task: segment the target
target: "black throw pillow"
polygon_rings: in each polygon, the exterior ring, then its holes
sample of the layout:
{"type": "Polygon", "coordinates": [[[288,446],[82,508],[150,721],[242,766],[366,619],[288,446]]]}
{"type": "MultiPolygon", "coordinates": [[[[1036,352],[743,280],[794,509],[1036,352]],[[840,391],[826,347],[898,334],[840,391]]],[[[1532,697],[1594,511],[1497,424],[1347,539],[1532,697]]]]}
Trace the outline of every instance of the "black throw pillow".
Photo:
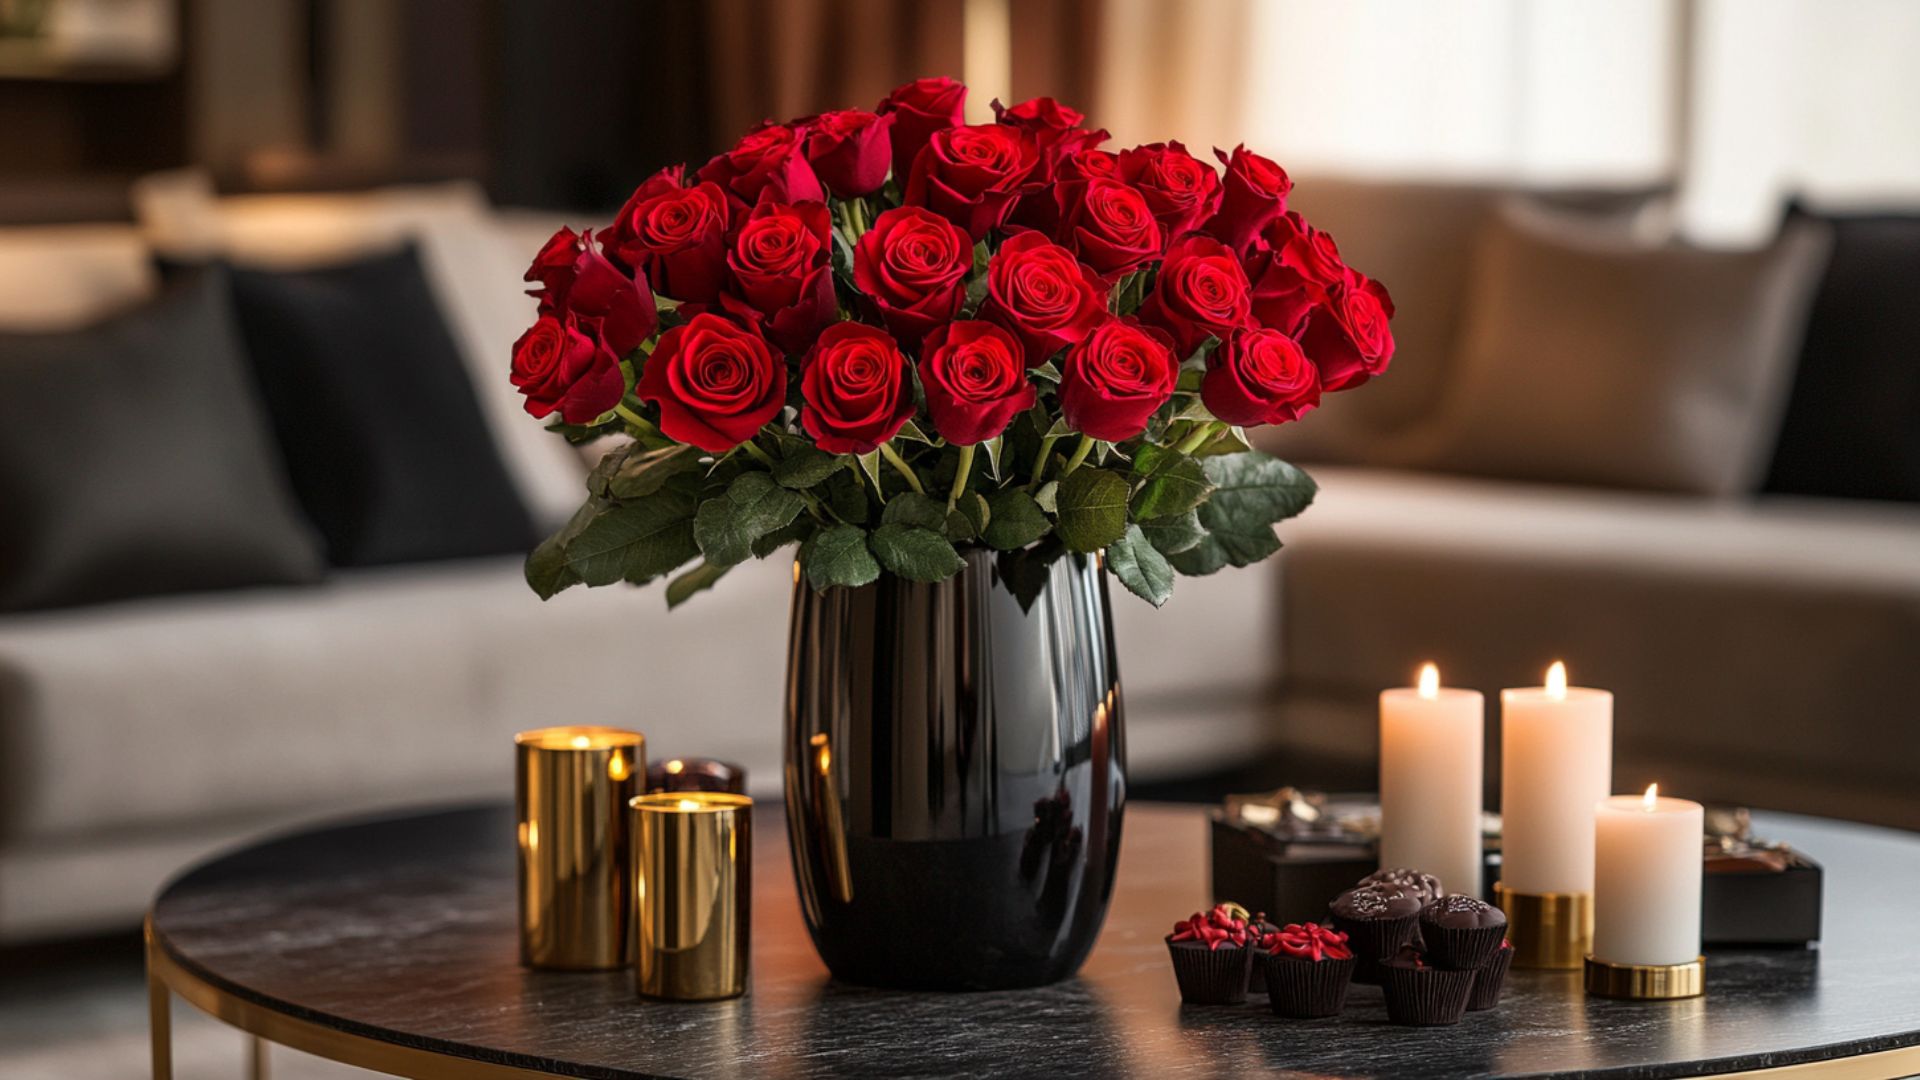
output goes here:
{"type": "Polygon", "coordinates": [[[1920,291],[1920,217],[1844,217],[1832,220],[1835,241],[1828,270],[1814,301],[1795,378],[1765,489],[1770,492],[1885,500],[1920,501],[1920,306],[1913,300],[1920,291]]]}
{"type": "Polygon", "coordinates": [[[335,566],[359,566],[526,552],[538,538],[483,419],[472,384],[413,247],[351,263],[296,272],[232,268],[231,279],[242,333],[298,498],[326,541],[329,559],[335,566]]]}
{"type": "Polygon", "coordinates": [[[61,333],[0,334],[0,611],[55,607],[171,592],[316,581],[325,570],[318,541],[293,502],[239,343],[223,276],[211,269],[175,279],[149,304],[80,330],[61,333]]]}

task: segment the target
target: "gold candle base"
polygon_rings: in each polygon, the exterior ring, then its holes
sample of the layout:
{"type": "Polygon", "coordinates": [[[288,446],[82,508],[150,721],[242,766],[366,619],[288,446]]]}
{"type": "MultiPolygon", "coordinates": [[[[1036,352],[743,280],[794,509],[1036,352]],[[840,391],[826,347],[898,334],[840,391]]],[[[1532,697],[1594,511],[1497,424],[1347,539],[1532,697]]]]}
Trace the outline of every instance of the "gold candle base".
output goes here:
{"type": "Polygon", "coordinates": [[[751,863],[751,797],[719,792],[673,792],[644,795],[631,799],[636,988],[642,996],[681,1001],[712,1001],[739,996],[747,989],[751,863]]]}
{"type": "Polygon", "coordinates": [[[638,793],[645,774],[644,738],[637,732],[598,726],[566,726],[516,734],[516,808],[518,828],[521,963],[529,967],[574,970],[623,968],[631,958],[627,801],[638,793]]]}
{"type": "Polygon", "coordinates": [[[1673,965],[1650,965],[1618,964],[1597,960],[1589,954],[1584,961],[1584,985],[1587,993],[1610,998],[1645,1000],[1671,1000],[1700,996],[1704,991],[1704,956],[1690,962],[1673,965]]]}
{"type": "Polygon", "coordinates": [[[1593,931],[1593,899],[1591,893],[1561,893],[1535,894],[1516,892],[1505,887],[1503,882],[1495,882],[1494,889],[1496,903],[1508,917],[1508,938],[1514,949],[1512,966],[1516,968],[1562,970],[1579,970],[1590,951],[1593,931]]]}

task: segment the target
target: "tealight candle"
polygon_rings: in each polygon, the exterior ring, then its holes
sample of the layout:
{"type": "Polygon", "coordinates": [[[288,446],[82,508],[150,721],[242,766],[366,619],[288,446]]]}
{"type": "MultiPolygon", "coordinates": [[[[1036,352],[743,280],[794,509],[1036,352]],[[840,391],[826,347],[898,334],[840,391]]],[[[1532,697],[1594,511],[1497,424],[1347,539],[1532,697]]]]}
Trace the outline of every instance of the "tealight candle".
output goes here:
{"type": "Polygon", "coordinates": [[[521,960],[531,968],[600,969],[623,967],[629,960],[627,803],[637,792],[646,770],[644,738],[637,732],[599,726],[566,726],[527,731],[516,735],[516,800],[521,960]]]}
{"type": "Polygon", "coordinates": [[[1477,690],[1441,687],[1437,666],[1429,662],[1420,670],[1417,687],[1385,689],[1379,697],[1381,830],[1379,848],[1382,867],[1407,867],[1435,875],[1447,891],[1479,897],[1482,856],[1481,820],[1484,741],[1484,698],[1477,690]]]}
{"type": "Polygon", "coordinates": [[[752,799],[732,793],[684,791],[646,794],[629,800],[633,818],[632,845],[636,988],[642,996],[683,1001],[706,1001],[735,997],[745,992],[748,969],[752,799]]]}

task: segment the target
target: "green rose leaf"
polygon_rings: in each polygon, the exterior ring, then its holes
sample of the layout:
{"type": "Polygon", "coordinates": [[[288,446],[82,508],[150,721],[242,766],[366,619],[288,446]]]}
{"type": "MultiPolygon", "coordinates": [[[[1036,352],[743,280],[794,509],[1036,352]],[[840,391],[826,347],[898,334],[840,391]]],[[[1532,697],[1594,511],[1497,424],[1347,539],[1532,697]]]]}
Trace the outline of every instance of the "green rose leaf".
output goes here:
{"type": "Polygon", "coordinates": [[[775,463],[771,471],[774,479],[780,486],[795,490],[804,490],[827,480],[843,467],[841,458],[810,446],[803,446],[775,463]]]}
{"type": "Polygon", "coordinates": [[[1207,458],[1203,469],[1216,488],[1202,509],[1201,522],[1211,532],[1247,535],[1302,512],[1311,503],[1317,487],[1306,473],[1286,462],[1257,451],[1207,458]]]}
{"type": "Polygon", "coordinates": [[[643,452],[631,450],[607,476],[604,494],[623,500],[645,497],[657,491],[674,476],[697,468],[699,455],[695,448],[683,444],[643,452]]]}
{"type": "Polygon", "coordinates": [[[866,532],[856,526],[840,525],[819,531],[802,546],[799,557],[809,583],[817,590],[822,591],[835,586],[856,587],[871,583],[879,577],[880,567],[868,549],[866,532]]]}
{"type": "Polygon", "coordinates": [[[1207,534],[1199,519],[1199,511],[1191,510],[1181,515],[1140,522],[1139,527],[1150,544],[1164,555],[1174,555],[1187,551],[1200,544],[1207,534]]]}
{"type": "Polygon", "coordinates": [[[605,509],[608,504],[598,499],[590,499],[579,508],[562,528],[541,542],[528,556],[524,569],[527,584],[544,600],[581,581],[566,563],[566,548],[591,520],[605,509]]]}
{"type": "Polygon", "coordinates": [[[905,491],[889,500],[881,515],[881,524],[905,524],[936,531],[943,530],[947,519],[947,513],[944,503],[925,495],[905,491]]]}
{"type": "Polygon", "coordinates": [[[977,538],[984,534],[991,521],[991,506],[985,496],[977,491],[968,491],[957,500],[955,512],[964,517],[971,531],[971,538],[977,538]]]}
{"type": "Polygon", "coordinates": [[[1210,532],[1192,548],[1168,556],[1170,564],[1180,573],[1190,576],[1203,576],[1213,573],[1226,566],[1244,567],[1265,559],[1281,549],[1281,543],[1270,526],[1262,526],[1248,533],[1210,532]]]}
{"type": "Polygon", "coordinates": [[[564,547],[564,560],[567,570],[582,583],[595,587],[623,580],[641,584],[673,570],[701,553],[694,537],[694,498],[684,491],[668,486],[650,496],[608,507],[592,517],[564,547]]]}
{"type": "Polygon", "coordinates": [[[1049,514],[1058,513],[1057,498],[1059,486],[1057,481],[1049,480],[1033,492],[1036,503],[1049,514]]]}
{"type": "Polygon", "coordinates": [[[1127,525],[1124,535],[1106,548],[1107,566],[1127,589],[1157,607],[1162,606],[1171,595],[1174,583],[1174,570],[1165,556],[1150,543],[1139,525],[1127,525]]]}
{"type": "Polygon", "coordinates": [[[1082,467],[1060,481],[1056,499],[1058,521],[1055,532],[1069,549],[1085,553],[1101,550],[1121,537],[1126,531],[1129,485],[1121,474],[1106,469],[1082,467]]]}
{"type": "Polygon", "coordinates": [[[795,542],[804,540],[811,532],[815,522],[809,517],[802,515],[786,526],[763,535],[752,542],[752,554],[757,559],[763,559],[780,549],[795,542]]]}
{"type": "Polygon", "coordinates": [[[711,588],[731,568],[719,567],[703,561],[700,565],[680,575],[669,583],[665,591],[669,610],[677,607],[698,593],[711,588]]]}
{"type": "Polygon", "coordinates": [[[964,566],[964,562],[947,539],[939,533],[919,526],[895,522],[880,525],[869,538],[869,546],[881,566],[898,577],[916,581],[931,582],[942,581],[956,573],[964,566]]]}
{"type": "Polygon", "coordinates": [[[989,518],[980,536],[993,548],[1009,551],[1023,548],[1045,535],[1051,526],[1044,512],[1033,496],[1017,487],[995,492],[988,500],[989,518]]]}
{"type": "Polygon", "coordinates": [[[728,485],[723,497],[708,499],[700,504],[694,528],[695,539],[708,562],[720,567],[728,567],[744,561],[753,554],[753,541],[787,525],[804,509],[805,500],[798,494],[778,486],[768,474],[758,471],[742,472],[728,485]]]}
{"type": "Polygon", "coordinates": [[[1131,501],[1133,517],[1143,521],[1180,515],[1200,505],[1214,488],[1200,462],[1177,451],[1150,444],[1140,446],[1133,463],[1133,475],[1143,478],[1131,501]]]}

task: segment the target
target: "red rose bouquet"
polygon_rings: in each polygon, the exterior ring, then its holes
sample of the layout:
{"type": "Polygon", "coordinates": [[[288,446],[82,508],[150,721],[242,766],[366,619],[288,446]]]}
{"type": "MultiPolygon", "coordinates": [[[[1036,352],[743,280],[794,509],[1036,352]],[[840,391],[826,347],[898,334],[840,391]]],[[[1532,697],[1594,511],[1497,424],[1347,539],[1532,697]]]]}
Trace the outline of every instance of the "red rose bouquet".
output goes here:
{"type": "Polygon", "coordinates": [[[1126,588],[1157,605],[1169,597],[1175,577],[1257,562],[1280,548],[1273,526],[1307,507],[1315,488],[1304,472],[1249,447],[1246,428],[1300,420],[1328,393],[1354,388],[1385,371],[1393,351],[1387,290],[1345,264],[1332,238],[1285,207],[1292,181],[1277,164],[1240,146],[1206,163],[1175,141],[1110,152],[1079,112],[1046,98],[995,109],[995,124],[964,124],[965,86],[936,77],[902,86],[876,107],[762,125],[697,171],[674,165],[645,181],[606,229],[555,234],[529,268],[539,319],[515,345],[511,374],[530,411],[576,442],[628,435],[592,472],[581,511],[528,558],[527,579],[544,598],[574,584],[647,583],[694,563],[666,588],[670,606],[709,586],[733,566],[797,543],[800,570],[815,588],[865,585],[884,572],[928,582],[960,572],[956,545],[981,545],[1030,560],[1097,551],[1126,588]]]}

